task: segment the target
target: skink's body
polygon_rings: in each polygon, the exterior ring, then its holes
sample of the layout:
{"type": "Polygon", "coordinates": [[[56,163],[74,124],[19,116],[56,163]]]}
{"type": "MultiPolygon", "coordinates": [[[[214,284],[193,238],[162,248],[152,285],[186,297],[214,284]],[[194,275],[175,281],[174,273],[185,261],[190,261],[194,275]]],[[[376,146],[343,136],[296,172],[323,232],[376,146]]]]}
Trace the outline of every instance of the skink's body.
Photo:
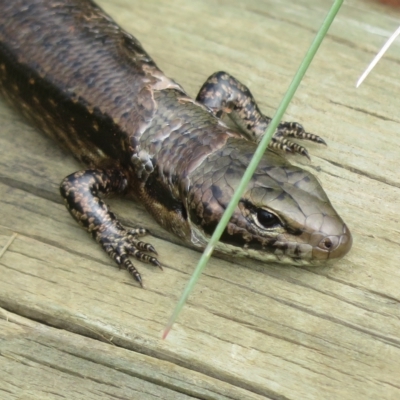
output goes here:
{"type": "MultiPolygon", "coordinates": [[[[118,264],[123,265],[141,282],[140,276],[129,260],[128,254],[157,265],[159,261],[146,253],[155,249],[137,239],[143,230],[126,230],[98,197],[101,193],[129,193],[142,202],[160,225],[196,247],[203,247],[222,214],[255,149],[255,142],[268,123],[268,119],[261,114],[247,89],[226,73],[215,73],[203,87],[196,101],[190,98],[180,86],[162,73],[135,38],[125,32],[89,0],[14,0],[0,3],[0,89],[5,96],[47,133],[55,138],[77,158],[91,169],[68,176],[61,185],[61,192],[71,213],[92,235],[118,264]],[[253,140],[248,139],[241,133],[231,130],[218,118],[223,111],[230,113],[253,140]]],[[[279,155],[267,151],[225,232],[219,250],[230,253],[243,253],[259,259],[307,264],[343,256],[351,247],[351,236],[346,226],[334,210],[316,179],[308,173],[292,166],[279,155]]],[[[285,138],[289,136],[321,141],[317,136],[305,133],[298,124],[281,124],[272,147],[307,154],[304,148],[285,138]]]]}

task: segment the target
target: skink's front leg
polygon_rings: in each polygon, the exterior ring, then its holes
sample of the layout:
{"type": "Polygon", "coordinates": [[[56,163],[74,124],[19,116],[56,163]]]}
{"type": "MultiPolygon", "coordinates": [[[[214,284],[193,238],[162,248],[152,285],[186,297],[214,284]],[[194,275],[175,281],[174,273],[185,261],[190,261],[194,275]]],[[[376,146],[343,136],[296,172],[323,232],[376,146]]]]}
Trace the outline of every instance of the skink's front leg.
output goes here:
{"type": "MultiPolygon", "coordinates": [[[[231,75],[221,71],[215,73],[209,77],[200,90],[196,100],[207,106],[220,118],[226,112],[230,117],[246,134],[249,139],[256,142],[260,141],[271,119],[261,113],[253,96],[248,88],[231,75]]],[[[295,122],[281,122],[278,127],[270,143],[269,148],[281,150],[301,154],[309,158],[307,150],[302,146],[288,139],[288,137],[310,140],[319,143],[326,144],[324,140],[318,136],[305,131],[302,125],[295,122]]]]}
{"type": "Polygon", "coordinates": [[[161,267],[156,258],[143,252],[149,252],[157,254],[152,245],[138,240],[139,236],[146,234],[146,230],[141,228],[137,229],[125,229],[99,197],[101,195],[123,193],[127,186],[127,179],[121,171],[115,170],[88,170],[77,172],[66,177],[61,184],[60,191],[67,208],[71,214],[92,236],[118,265],[126,268],[133,277],[143,286],[141,276],[129,259],[129,254],[142,261],[161,267]]]}

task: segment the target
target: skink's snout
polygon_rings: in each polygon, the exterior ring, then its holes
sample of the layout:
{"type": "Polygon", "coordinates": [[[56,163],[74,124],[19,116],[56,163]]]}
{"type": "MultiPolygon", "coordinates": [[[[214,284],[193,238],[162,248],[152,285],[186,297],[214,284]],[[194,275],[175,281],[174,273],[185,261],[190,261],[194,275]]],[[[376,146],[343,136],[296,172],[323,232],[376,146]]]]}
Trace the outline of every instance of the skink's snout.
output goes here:
{"type": "Polygon", "coordinates": [[[352,236],[348,228],[340,218],[334,218],[325,216],[323,225],[320,231],[314,233],[311,237],[311,244],[313,247],[313,259],[318,260],[328,260],[341,258],[348,253],[352,245],[352,236]]]}

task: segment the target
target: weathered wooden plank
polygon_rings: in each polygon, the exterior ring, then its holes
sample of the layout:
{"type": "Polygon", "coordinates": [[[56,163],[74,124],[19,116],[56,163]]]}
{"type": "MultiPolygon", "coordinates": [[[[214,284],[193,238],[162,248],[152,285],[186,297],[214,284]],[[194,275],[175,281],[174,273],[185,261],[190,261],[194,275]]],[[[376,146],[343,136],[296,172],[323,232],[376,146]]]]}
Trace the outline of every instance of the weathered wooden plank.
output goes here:
{"type": "MultiPolygon", "coordinates": [[[[387,398],[400,397],[400,274],[398,266],[400,254],[400,230],[398,217],[400,190],[398,146],[398,63],[400,58],[397,44],[360,89],[355,90],[354,83],[384,39],[398,24],[396,16],[384,13],[385,9],[360,0],[351,0],[343,7],[290,108],[287,118],[301,121],[309,130],[325,137],[330,147],[309,146],[313,161],[294,160],[318,176],[333,202],[354,233],[354,248],[345,259],[327,267],[312,269],[266,265],[250,260],[229,260],[213,259],[167,341],[160,340],[161,331],[199,256],[195,252],[169,242],[172,238],[154,223],[141,206],[124,200],[112,201],[113,210],[129,225],[142,224],[151,229],[158,238],[148,238],[156,246],[166,267],[164,273],[150,266],[138,265],[148,288],[140,291],[125,271],[117,271],[101,251],[66,213],[58,196],[58,185],[62,177],[81,167],[0,102],[0,120],[3,127],[0,139],[0,248],[17,231],[17,236],[0,260],[0,305],[10,311],[66,330],[83,342],[94,338],[123,347],[127,358],[142,353],[163,364],[169,362],[190,378],[197,371],[210,380],[207,393],[200,384],[197,394],[179,392],[201,398],[217,398],[216,394],[236,398],[320,399],[387,398]],[[215,389],[220,384],[227,388],[222,394],[215,389]],[[239,391],[234,397],[231,384],[239,391]]],[[[279,1],[160,1],[104,0],[99,3],[129,31],[137,36],[162,69],[181,83],[193,96],[207,75],[224,68],[248,85],[269,115],[283,93],[331,2],[319,0],[303,0],[289,4],[279,1]]],[[[100,370],[103,366],[100,349],[97,353],[100,370]]],[[[26,344],[26,354],[38,350],[26,344]]],[[[62,352],[63,336],[58,346],[62,352]]],[[[57,342],[57,330],[52,337],[57,342]]],[[[96,362],[96,350],[91,360],[96,362]]]]}
{"type": "Polygon", "coordinates": [[[113,399],[117,398],[136,399],[179,399],[184,400],[195,399],[252,399],[259,398],[247,392],[204,375],[156,358],[123,349],[114,345],[111,340],[107,344],[62,330],[55,329],[0,309],[0,395],[3,400],[14,399],[51,399],[61,397],[71,399],[113,399]]]}

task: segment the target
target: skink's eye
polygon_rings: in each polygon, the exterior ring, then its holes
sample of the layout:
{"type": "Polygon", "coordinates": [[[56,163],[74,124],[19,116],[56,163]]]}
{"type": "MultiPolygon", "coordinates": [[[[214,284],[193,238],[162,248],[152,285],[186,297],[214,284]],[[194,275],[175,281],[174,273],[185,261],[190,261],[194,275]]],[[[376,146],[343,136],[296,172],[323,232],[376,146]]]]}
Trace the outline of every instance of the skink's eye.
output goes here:
{"type": "Polygon", "coordinates": [[[257,220],[259,224],[261,227],[266,228],[271,228],[278,224],[280,224],[280,221],[277,216],[263,209],[258,209],[257,212],[257,220]]]}

